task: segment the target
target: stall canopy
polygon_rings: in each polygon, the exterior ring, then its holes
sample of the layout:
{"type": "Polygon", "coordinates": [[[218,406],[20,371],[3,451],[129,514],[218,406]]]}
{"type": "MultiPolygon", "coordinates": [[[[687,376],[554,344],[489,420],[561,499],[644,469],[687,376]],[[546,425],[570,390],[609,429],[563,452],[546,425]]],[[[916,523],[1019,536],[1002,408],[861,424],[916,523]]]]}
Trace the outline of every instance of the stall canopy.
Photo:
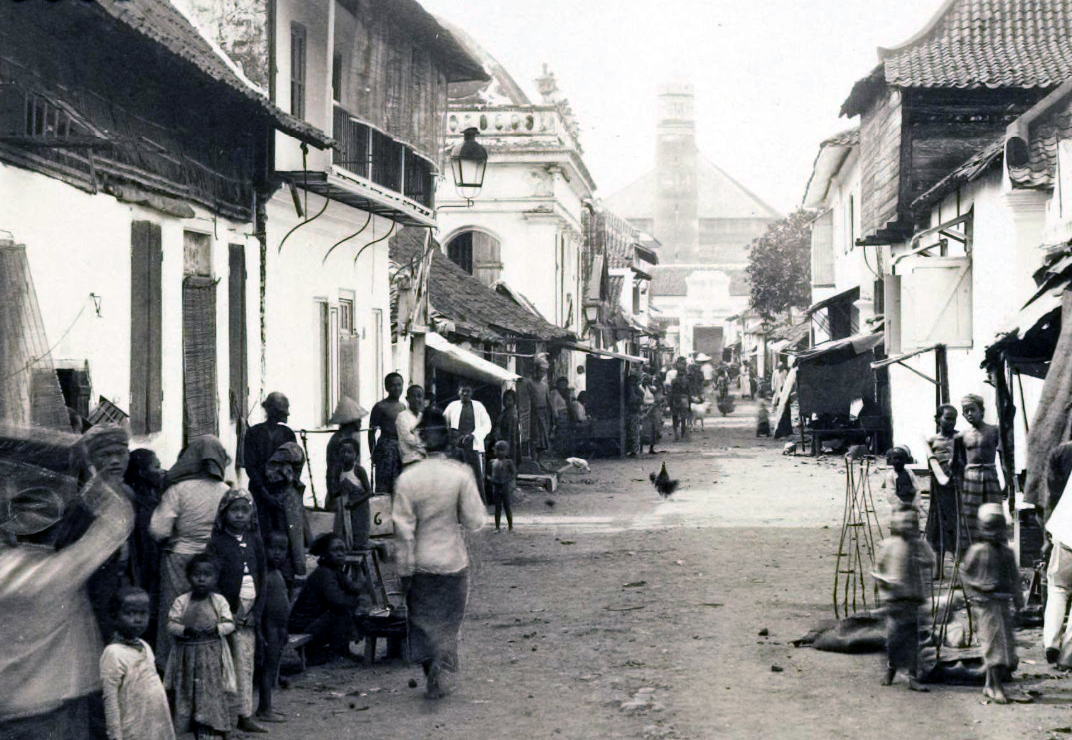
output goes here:
{"type": "Polygon", "coordinates": [[[451,343],[439,333],[429,332],[425,336],[428,362],[431,366],[459,376],[492,384],[499,384],[513,382],[519,379],[518,375],[489,361],[470,351],[451,343]]]}
{"type": "Polygon", "coordinates": [[[847,416],[854,400],[863,399],[873,412],[876,395],[875,377],[871,367],[875,347],[882,343],[884,336],[880,332],[856,335],[842,339],[825,342],[815,347],[796,354],[798,373],[798,400],[800,413],[805,419],[815,415],[847,416]]]}
{"type": "Polygon", "coordinates": [[[871,350],[883,341],[884,335],[880,332],[874,333],[858,334],[847,338],[829,341],[799,352],[791,352],[797,357],[798,363],[814,361],[826,365],[839,364],[871,350]]]}
{"type": "Polygon", "coordinates": [[[579,344],[567,342],[559,342],[558,345],[569,349],[586,353],[599,357],[610,358],[614,358],[633,363],[645,363],[647,360],[643,357],[588,347],[579,344]]]}

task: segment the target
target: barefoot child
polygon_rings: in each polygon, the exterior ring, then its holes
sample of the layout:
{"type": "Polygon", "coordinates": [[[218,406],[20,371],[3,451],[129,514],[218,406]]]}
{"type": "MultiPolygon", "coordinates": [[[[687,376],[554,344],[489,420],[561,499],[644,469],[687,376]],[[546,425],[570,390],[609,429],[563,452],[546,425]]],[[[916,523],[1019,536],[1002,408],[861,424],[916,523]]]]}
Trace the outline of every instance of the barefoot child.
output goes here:
{"type": "Polygon", "coordinates": [[[232,614],[225,598],[215,591],[220,568],[209,554],[201,553],[192,557],[186,568],[186,575],[192,590],[176,598],[169,612],[167,628],[174,641],[164,678],[165,686],[174,692],[174,724],[179,732],[193,732],[198,740],[224,736],[231,728],[230,702],[237,688],[232,657],[226,638],[235,628],[232,614]]]}
{"type": "Polygon", "coordinates": [[[919,609],[925,598],[924,572],[929,574],[933,564],[933,554],[929,547],[920,537],[917,511],[911,507],[895,511],[891,523],[891,536],[882,541],[877,562],[877,571],[873,574],[882,595],[887,619],[887,637],[888,667],[881,685],[891,685],[898,670],[903,669],[908,673],[908,689],[915,691],[927,691],[917,680],[919,644],[919,609]]]}
{"type": "Polygon", "coordinates": [[[1011,677],[1018,664],[1014,631],[1015,612],[1024,606],[1014,554],[1006,543],[1006,523],[1002,505],[988,502],[978,508],[978,526],[980,541],[971,546],[965,556],[962,568],[962,578],[975,618],[986,667],[986,683],[983,694],[1001,705],[1009,701],[1002,684],[1011,677]]]}
{"type": "Polygon", "coordinates": [[[111,610],[116,633],[100,658],[100,670],[103,687],[105,716],[108,740],[174,740],[175,736],[171,720],[166,694],[155,668],[155,659],[150,646],[140,638],[148,626],[150,617],[150,597],[142,588],[126,587],[121,589],[112,597],[111,610]]]}
{"type": "Polygon", "coordinates": [[[259,533],[252,494],[243,489],[232,488],[221,499],[207,551],[219,565],[218,592],[226,599],[234,619],[235,629],[229,640],[236,680],[236,694],[232,705],[233,713],[237,715],[237,729],[247,732],[265,732],[264,728],[253,720],[253,680],[259,616],[263,606],[265,555],[259,533]]]}
{"type": "Polygon", "coordinates": [[[501,512],[505,509],[509,532],[513,529],[512,510],[512,498],[516,483],[516,468],[509,456],[510,450],[509,443],[504,440],[500,440],[494,444],[495,458],[492,463],[491,475],[492,489],[492,496],[495,507],[495,530],[500,531],[501,512]]]}
{"type": "Polygon", "coordinates": [[[257,718],[269,722],[284,722],[286,717],[272,709],[272,693],[277,680],[282,655],[288,640],[287,623],[290,611],[290,601],[281,568],[286,561],[289,543],[286,535],[281,532],[273,532],[266,536],[265,545],[267,569],[264,581],[264,604],[260,621],[263,648],[259,684],[259,704],[256,714],[257,718]]]}

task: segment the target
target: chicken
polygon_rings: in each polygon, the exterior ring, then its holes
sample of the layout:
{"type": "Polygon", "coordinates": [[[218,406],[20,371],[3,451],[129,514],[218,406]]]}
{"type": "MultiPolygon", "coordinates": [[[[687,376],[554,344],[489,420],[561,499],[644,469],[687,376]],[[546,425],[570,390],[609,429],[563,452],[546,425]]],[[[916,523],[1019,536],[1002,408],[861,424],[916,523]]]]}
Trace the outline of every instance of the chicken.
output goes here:
{"type": "Polygon", "coordinates": [[[655,473],[650,473],[649,478],[659,494],[667,499],[678,487],[679,481],[670,479],[664,462],[661,466],[660,472],[656,475],[655,473]]]}

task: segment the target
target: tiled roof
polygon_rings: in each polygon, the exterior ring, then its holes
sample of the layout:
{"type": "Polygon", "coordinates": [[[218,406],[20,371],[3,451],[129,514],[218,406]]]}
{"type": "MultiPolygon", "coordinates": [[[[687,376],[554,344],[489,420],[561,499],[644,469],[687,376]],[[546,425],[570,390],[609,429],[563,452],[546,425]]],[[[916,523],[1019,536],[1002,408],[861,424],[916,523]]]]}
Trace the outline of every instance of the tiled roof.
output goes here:
{"type": "Polygon", "coordinates": [[[1072,111],[1067,103],[1056,112],[1037,121],[1031,128],[1028,147],[1029,157],[1027,165],[1022,167],[1009,167],[1010,179],[1016,186],[1026,188],[1053,188],[1057,163],[1057,149],[1059,140],[1072,138],[1072,111]]]}
{"type": "Polygon", "coordinates": [[[910,40],[895,48],[879,50],[887,84],[898,87],[1015,88],[1053,87],[1072,76],[1072,5],[1066,0],[949,0],[926,27],[910,40]]]}
{"type": "Polygon", "coordinates": [[[278,108],[259,89],[241,76],[235,67],[203,37],[190,21],[167,0],[98,0],[94,4],[109,16],[194,66],[210,78],[225,85],[260,107],[264,113],[274,119],[277,128],[287,134],[321,147],[330,146],[334,141],[318,129],[278,108]]]}
{"type": "MultiPolygon", "coordinates": [[[[453,263],[435,244],[429,276],[429,302],[432,310],[455,322],[461,333],[467,333],[492,341],[507,335],[545,340],[570,338],[569,330],[558,327],[527,311],[508,298],[485,286],[478,280],[453,263]]],[[[418,261],[424,246],[425,235],[422,228],[405,227],[389,240],[389,259],[397,265],[418,261]]]]}
{"type": "Polygon", "coordinates": [[[658,265],[655,270],[650,288],[652,296],[687,296],[687,279],[693,272],[717,271],[726,273],[729,277],[729,295],[734,296],[749,296],[751,291],[749,278],[744,270],[727,270],[721,267],[701,265],[658,265]]]}
{"type": "Polygon", "coordinates": [[[621,297],[624,285],[624,276],[620,275],[610,275],[608,281],[608,288],[607,305],[614,307],[620,306],[621,297]]]}
{"type": "Polygon", "coordinates": [[[1003,154],[1004,146],[1004,137],[981,149],[963,164],[917,198],[911,206],[914,211],[919,211],[928,208],[965,183],[973,181],[986,172],[994,165],[1000,162],[1003,154]]]}

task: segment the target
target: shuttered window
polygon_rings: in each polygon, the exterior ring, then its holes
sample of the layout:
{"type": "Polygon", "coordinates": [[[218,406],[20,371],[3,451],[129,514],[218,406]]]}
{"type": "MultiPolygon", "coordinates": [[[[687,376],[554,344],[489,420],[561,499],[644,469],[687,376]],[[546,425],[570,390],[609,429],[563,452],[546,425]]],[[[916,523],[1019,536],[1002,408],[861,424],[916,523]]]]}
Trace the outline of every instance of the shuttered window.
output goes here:
{"type": "Polygon", "coordinates": [[[812,261],[812,287],[831,287],[835,286],[834,261],[833,230],[833,210],[828,210],[813,221],[811,252],[812,261]]]}
{"type": "Polygon", "coordinates": [[[247,325],[246,316],[246,272],[245,247],[241,244],[229,244],[228,310],[229,330],[229,399],[230,417],[232,421],[237,421],[246,417],[248,389],[247,325]]]}
{"type": "Polygon", "coordinates": [[[131,278],[130,396],[130,420],[132,434],[143,435],[162,431],[162,353],[161,230],[159,225],[148,221],[136,221],[132,223],[131,278]]]}
{"type": "Polygon", "coordinates": [[[358,337],[355,331],[354,320],[354,301],[350,299],[340,299],[339,308],[339,337],[338,342],[339,364],[339,397],[346,396],[359,403],[358,344],[358,337]]]}
{"type": "Polygon", "coordinates": [[[296,117],[305,118],[306,72],[307,44],[307,35],[305,27],[296,23],[291,25],[291,91],[291,102],[290,113],[296,117]]]}
{"type": "Polygon", "coordinates": [[[906,352],[940,343],[952,347],[971,348],[973,339],[972,302],[972,268],[970,257],[956,258],[917,258],[907,262],[898,280],[888,282],[886,287],[890,289],[885,296],[887,313],[898,311],[900,320],[893,323],[899,334],[899,350],[906,352]],[[891,299],[893,290],[898,290],[896,309],[891,299]]]}
{"type": "Polygon", "coordinates": [[[195,437],[207,434],[218,435],[216,347],[216,282],[210,277],[186,276],[183,283],[182,307],[183,312],[184,428],[184,443],[195,437]]]}

